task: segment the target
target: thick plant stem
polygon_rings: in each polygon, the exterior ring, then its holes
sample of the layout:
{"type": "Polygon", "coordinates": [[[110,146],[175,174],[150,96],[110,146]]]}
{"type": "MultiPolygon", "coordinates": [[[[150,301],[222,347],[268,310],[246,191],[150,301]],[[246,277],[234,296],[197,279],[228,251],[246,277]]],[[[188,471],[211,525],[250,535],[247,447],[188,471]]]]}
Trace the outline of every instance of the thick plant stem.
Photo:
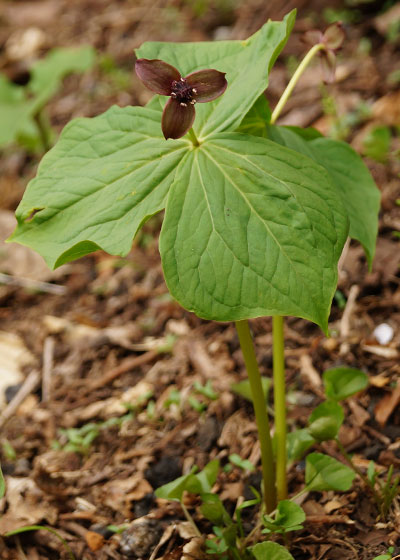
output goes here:
{"type": "Polygon", "coordinates": [[[282,500],[287,498],[287,476],[286,472],[287,464],[287,449],[286,402],[285,379],[284,352],[284,335],[283,330],[284,320],[282,316],[273,316],[273,369],[274,391],[275,427],[276,453],[276,479],[277,497],[278,501],[282,500]]]}
{"type": "Polygon", "coordinates": [[[290,80],[287,86],[274,110],[271,116],[270,124],[274,124],[278,118],[283,108],[293,91],[300,77],[314,56],[321,50],[325,49],[325,46],[322,44],[317,44],[312,47],[301,62],[290,80]]]}
{"type": "Polygon", "coordinates": [[[267,409],[260,374],[258,367],[252,338],[247,320],[242,320],[235,323],[249,379],[254,409],[260,444],[264,491],[264,501],[267,514],[275,509],[276,505],[276,496],[275,481],[274,462],[267,409]]]}
{"type": "Polygon", "coordinates": [[[190,128],[187,134],[188,134],[189,138],[192,142],[195,147],[197,147],[201,144],[200,143],[193,129],[194,128],[190,128]]]}

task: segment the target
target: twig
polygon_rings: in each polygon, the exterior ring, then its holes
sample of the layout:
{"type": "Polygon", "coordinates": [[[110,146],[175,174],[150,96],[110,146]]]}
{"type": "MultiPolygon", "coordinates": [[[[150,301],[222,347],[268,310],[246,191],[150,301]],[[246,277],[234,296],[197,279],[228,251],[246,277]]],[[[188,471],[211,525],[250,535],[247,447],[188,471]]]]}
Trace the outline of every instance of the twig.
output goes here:
{"type": "Polygon", "coordinates": [[[360,291],[359,285],[354,285],[350,288],[346,306],[344,310],[340,325],[340,336],[343,338],[348,338],[350,331],[350,318],[353,313],[357,297],[360,291]]]}
{"type": "Polygon", "coordinates": [[[11,286],[21,287],[30,290],[54,294],[57,295],[65,295],[67,292],[67,288],[64,286],[41,281],[20,277],[12,276],[4,273],[0,273],[0,284],[13,285],[11,286]]]}
{"type": "Polygon", "coordinates": [[[55,343],[54,338],[49,336],[44,340],[43,355],[42,378],[42,401],[46,402],[50,400],[51,386],[51,378],[53,369],[53,365],[54,349],[55,343]]]}
{"type": "Polygon", "coordinates": [[[40,373],[36,370],[32,370],[25,380],[18,392],[15,396],[6,407],[0,415],[0,428],[4,425],[7,420],[15,413],[18,408],[29,394],[36,390],[40,383],[40,373]]]}
{"type": "Polygon", "coordinates": [[[84,392],[87,393],[104,386],[113,381],[118,377],[123,374],[135,368],[150,362],[160,355],[160,352],[157,350],[151,350],[147,352],[138,356],[130,357],[126,359],[118,366],[110,370],[104,374],[101,378],[96,380],[88,386],[84,392]]]}
{"type": "Polygon", "coordinates": [[[340,257],[338,263],[338,275],[339,281],[340,281],[343,274],[343,270],[344,264],[345,261],[349,250],[350,244],[350,237],[348,237],[344,245],[341,256],[340,257]]]}

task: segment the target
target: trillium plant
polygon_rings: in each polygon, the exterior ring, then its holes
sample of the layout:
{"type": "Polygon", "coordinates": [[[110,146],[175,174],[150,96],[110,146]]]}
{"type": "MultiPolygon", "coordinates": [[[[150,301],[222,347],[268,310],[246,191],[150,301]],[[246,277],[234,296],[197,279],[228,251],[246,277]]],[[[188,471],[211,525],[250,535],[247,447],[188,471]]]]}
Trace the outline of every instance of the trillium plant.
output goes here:
{"type": "MultiPolygon", "coordinates": [[[[269,514],[287,495],[287,447],[286,418],[284,360],[283,317],[290,315],[313,321],[327,334],[329,310],[336,287],[338,261],[348,235],[362,244],[370,267],[374,256],[380,195],[368,170],[356,152],[345,143],[323,137],[314,129],[279,126],[275,123],[300,76],[315,55],[322,54],[332,68],[334,55],[344,38],[340,26],[310,37],[313,45],[300,64],[272,114],[265,94],[271,69],[294,27],[295,13],[291,12],[280,22],[269,21],[247,40],[184,43],[145,42],[137,51],[136,74],[155,95],[145,107],[113,107],[98,117],[75,119],[65,127],[57,144],[45,155],[16,212],[18,225],[10,240],[28,245],[43,255],[50,267],[56,267],[100,249],[115,255],[126,256],[139,229],[152,216],[166,209],[159,242],[165,281],[174,299],[203,319],[235,322],[248,373],[259,434],[262,459],[264,509],[269,514]],[[268,415],[248,320],[259,316],[273,316],[274,445],[272,445],[268,415]]],[[[321,462],[317,456],[308,469],[320,477],[321,462]]]]}

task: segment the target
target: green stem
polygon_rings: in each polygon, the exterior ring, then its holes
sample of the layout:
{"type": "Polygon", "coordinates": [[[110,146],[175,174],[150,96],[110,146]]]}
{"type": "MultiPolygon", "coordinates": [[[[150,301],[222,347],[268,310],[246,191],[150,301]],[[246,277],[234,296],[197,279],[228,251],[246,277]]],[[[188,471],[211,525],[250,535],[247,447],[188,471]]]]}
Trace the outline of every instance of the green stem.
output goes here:
{"type": "Polygon", "coordinates": [[[200,143],[192,127],[191,129],[189,129],[188,133],[187,133],[194,146],[196,147],[200,146],[200,143]]]}
{"type": "Polygon", "coordinates": [[[267,513],[270,513],[276,506],[276,496],[275,483],[274,462],[267,409],[260,374],[258,367],[252,338],[247,320],[242,320],[235,323],[249,379],[254,409],[260,444],[263,479],[264,491],[264,502],[267,513]]]}
{"type": "Polygon", "coordinates": [[[197,537],[202,537],[201,533],[198,528],[194,520],[190,514],[186,507],[182,501],[180,501],[180,504],[184,514],[188,522],[189,522],[193,529],[197,537]]]}
{"type": "Polygon", "coordinates": [[[272,114],[270,122],[271,124],[275,124],[284,106],[292,93],[299,79],[306,68],[312,59],[317,53],[326,47],[322,44],[317,44],[312,47],[301,62],[293,75],[281,97],[272,114]]]}
{"type": "Polygon", "coordinates": [[[51,147],[48,128],[47,124],[44,122],[44,118],[43,113],[40,111],[34,115],[34,119],[39,135],[40,139],[44,152],[47,152],[51,147]]]}
{"type": "Polygon", "coordinates": [[[278,501],[283,500],[287,498],[287,449],[286,402],[285,379],[284,352],[284,337],[283,328],[284,322],[282,316],[273,316],[273,368],[274,390],[275,428],[276,452],[276,477],[277,497],[278,501]]]}

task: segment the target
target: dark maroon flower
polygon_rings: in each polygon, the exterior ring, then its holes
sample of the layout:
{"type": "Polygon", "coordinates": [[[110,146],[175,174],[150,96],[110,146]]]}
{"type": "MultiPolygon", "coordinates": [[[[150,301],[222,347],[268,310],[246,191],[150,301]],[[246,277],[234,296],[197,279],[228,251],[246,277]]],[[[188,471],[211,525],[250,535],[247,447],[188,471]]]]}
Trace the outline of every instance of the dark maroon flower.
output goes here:
{"type": "Polygon", "coordinates": [[[322,64],[326,82],[330,83],[334,81],[336,65],[336,54],[340,49],[345,39],[345,33],[341,22],[335,22],[328,27],[323,34],[321,31],[313,30],[306,32],[305,37],[306,42],[313,45],[320,44],[324,47],[319,53],[321,57],[322,64]]]}
{"type": "Polygon", "coordinates": [[[202,103],[214,100],[224,93],[227,83],[224,73],[211,69],[202,70],[194,72],[183,78],[176,68],[161,60],[138,59],[135,64],[136,73],[143,83],[152,91],[161,95],[170,96],[170,98],[165,106],[162,117],[162,130],[165,138],[177,139],[185,135],[193,125],[195,114],[194,106],[197,102],[202,103]]]}

